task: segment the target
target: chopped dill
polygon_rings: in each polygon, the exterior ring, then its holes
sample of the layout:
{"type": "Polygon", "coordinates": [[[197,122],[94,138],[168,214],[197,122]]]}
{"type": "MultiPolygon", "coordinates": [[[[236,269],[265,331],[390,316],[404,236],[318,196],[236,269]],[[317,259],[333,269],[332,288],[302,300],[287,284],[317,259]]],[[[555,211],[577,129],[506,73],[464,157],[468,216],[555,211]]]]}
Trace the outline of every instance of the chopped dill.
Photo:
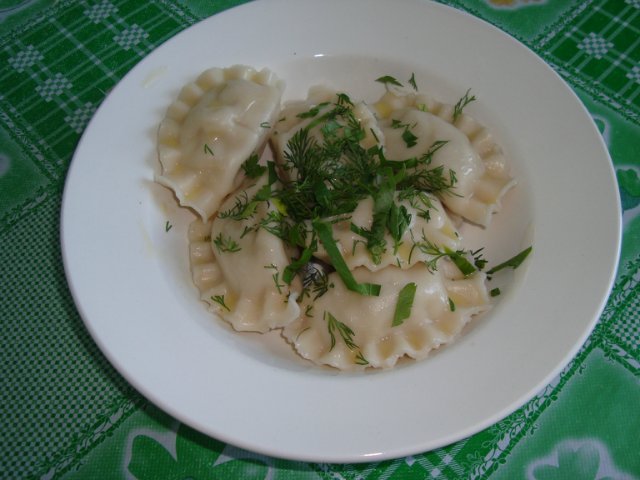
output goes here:
{"type": "Polygon", "coordinates": [[[453,122],[455,123],[462,113],[464,108],[470,103],[476,100],[476,96],[469,96],[470,90],[469,88],[464,95],[464,96],[460,98],[458,102],[454,105],[453,122]]]}
{"type": "Polygon", "coordinates": [[[355,352],[356,354],[356,363],[358,364],[365,365],[369,363],[363,355],[358,345],[354,342],[353,338],[355,334],[350,327],[333,316],[329,311],[325,311],[324,318],[327,323],[327,326],[330,337],[330,352],[336,346],[336,333],[338,333],[347,348],[355,352]]]}
{"type": "Polygon", "coordinates": [[[225,296],[223,295],[214,295],[216,296],[211,296],[210,298],[213,302],[217,303],[223,308],[230,312],[230,308],[226,305],[225,300],[225,296]]]}
{"type": "Polygon", "coordinates": [[[415,73],[412,73],[410,78],[408,81],[408,82],[415,91],[418,91],[418,87],[416,83],[415,77],[415,73]]]}
{"type": "Polygon", "coordinates": [[[219,253],[227,252],[232,253],[239,252],[241,249],[240,245],[230,236],[225,236],[221,231],[213,241],[219,253]]]}

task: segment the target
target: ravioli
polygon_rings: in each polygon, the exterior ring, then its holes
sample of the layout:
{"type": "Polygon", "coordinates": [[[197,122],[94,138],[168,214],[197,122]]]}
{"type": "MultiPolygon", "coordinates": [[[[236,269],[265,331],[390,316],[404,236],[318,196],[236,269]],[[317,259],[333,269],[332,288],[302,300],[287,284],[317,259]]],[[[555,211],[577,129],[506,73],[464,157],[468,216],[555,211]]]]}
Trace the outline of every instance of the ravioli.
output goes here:
{"type": "Polygon", "coordinates": [[[184,86],[176,100],[169,106],[158,132],[158,155],[162,170],[156,181],[172,189],[181,205],[194,209],[203,220],[207,220],[217,211],[222,201],[241,183],[240,166],[254,153],[259,155],[265,146],[279,111],[284,84],[268,69],[257,71],[250,67],[238,65],[224,69],[214,68],[205,71],[195,81],[184,86]]]}
{"type": "MultiPolygon", "coordinates": [[[[272,137],[276,158],[280,165],[284,165],[289,151],[289,143],[296,133],[306,129],[311,137],[320,144],[324,141],[323,128],[326,124],[326,120],[321,122],[322,117],[335,108],[336,105],[344,105],[350,108],[355,118],[364,132],[364,136],[358,143],[366,149],[377,145],[384,141],[383,133],[372,110],[363,102],[352,102],[348,95],[322,86],[310,87],[306,100],[288,102],[281,112],[272,137]]],[[[294,178],[297,172],[293,171],[288,171],[284,173],[290,178],[294,178]]]]}
{"type": "Polygon", "coordinates": [[[492,215],[501,209],[501,198],[515,183],[509,172],[509,166],[502,149],[488,130],[471,117],[463,113],[455,115],[455,107],[438,102],[423,94],[399,94],[388,90],[374,106],[386,139],[385,152],[390,159],[397,160],[419,157],[429,152],[435,142],[447,142],[433,154],[430,168],[442,167],[453,171],[457,180],[451,192],[440,195],[441,201],[453,212],[471,222],[486,227],[490,223],[492,215]],[[415,144],[410,144],[402,137],[406,126],[415,137],[415,144]]]}
{"type": "Polygon", "coordinates": [[[335,273],[329,274],[329,282],[335,286],[308,306],[303,305],[304,316],[283,329],[283,334],[301,356],[319,365],[327,365],[343,370],[361,369],[366,367],[391,368],[403,356],[419,359],[425,358],[431,351],[454,340],[473,316],[487,311],[490,307],[484,274],[480,273],[470,278],[462,278],[454,268],[444,266],[435,272],[431,271],[422,263],[405,270],[391,265],[374,273],[363,267],[356,268],[353,272],[357,280],[363,282],[374,281],[384,285],[380,295],[365,297],[344,287],[335,273]],[[416,284],[416,291],[410,315],[401,324],[393,326],[394,314],[400,290],[408,283],[416,284]]]}
{"type": "Polygon", "coordinates": [[[225,212],[230,213],[241,202],[253,198],[256,193],[266,182],[264,177],[258,182],[241,188],[222,205],[220,214],[211,221],[205,222],[197,220],[190,226],[189,233],[190,261],[193,280],[199,291],[201,297],[213,311],[239,331],[264,332],[287,325],[299,316],[300,308],[296,300],[302,290],[300,279],[296,278],[289,286],[282,281],[283,272],[290,262],[292,253],[282,240],[256,225],[266,217],[273,207],[263,202],[258,205],[252,215],[241,220],[228,217],[223,218],[225,212]]]}
{"type": "MultiPolygon", "coordinates": [[[[434,246],[440,249],[446,248],[455,251],[462,247],[460,234],[438,198],[430,194],[421,194],[398,201],[399,208],[404,208],[409,218],[409,222],[401,237],[396,240],[387,231],[382,239],[386,246],[378,258],[373,258],[367,248],[366,238],[354,231],[359,228],[369,232],[372,228],[374,213],[374,204],[370,197],[361,201],[348,220],[332,224],[333,236],[347,265],[351,269],[363,266],[374,272],[391,265],[404,269],[409,268],[420,262],[427,262],[433,257],[429,252],[434,246]]],[[[326,262],[331,261],[321,245],[315,256],[326,262]]]]}
{"type": "MultiPolygon", "coordinates": [[[[158,135],[158,154],[162,170],[156,181],[172,189],[181,205],[193,209],[200,217],[188,227],[189,257],[193,283],[209,309],[237,331],[265,333],[276,329],[299,356],[316,364],[346,370],[393,367],[402,358],[423,359],[435,350],[454,341],[473,318],[491,309],[489,289],[482,249],[470,251],[459,227],[464,220],[487,228],[505,194],[514,184],[504,152],[488,130],[457,106],[445,105],[424,94],[403,92],[391,87],[372,107],[333,88],[311,87],[306,99],[280,105],[284,84],[269,70],[258,71],[248,66],[209,69],[185,86],[162,120],[158,135]],[[269,143],[272,151],[261,155],[269,143]]],[[[516,262],[503,262],[514,268],[526,257],[530,249],[516,262]]]]}

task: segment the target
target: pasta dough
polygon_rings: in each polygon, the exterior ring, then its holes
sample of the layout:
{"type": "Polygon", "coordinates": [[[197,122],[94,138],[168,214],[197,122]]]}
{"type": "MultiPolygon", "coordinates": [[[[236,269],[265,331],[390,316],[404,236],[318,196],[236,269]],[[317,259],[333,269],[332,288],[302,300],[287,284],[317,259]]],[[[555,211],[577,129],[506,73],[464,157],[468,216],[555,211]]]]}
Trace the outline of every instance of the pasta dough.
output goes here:
{"type": "Polygon", "coordinates": [[[423,94],[400,94],[389,91],[375,104],[375,110],[380,117],[383,131],[386,139],[385,150],[389,159],[400,160],[424,155],[436,141],[447,141],[445,145],[433,154],[432,167],[442,166],[455,172],[457,182],[451,194],[440,195],[442,202],[453,212],[474,223],[484,226],[489,224],[493,213],[499,211],[502,197],[515,183],[509,172],[508,164],[502,150],[489,131],[471,117],[462,113],[454,118],[454,108],[436,101],[423,94]],[[403,129],[396,125],[409,125],[416,138],[416,144],[410,147],[402,138],[403,129]]]}
{"type": "MultiPolygon", "coordinates": [[[[322,129],[324,123],[317,121],[337,104],[352,102],[348,96],[322,86],[315,86],[310,89],[306,100],[291,102],[285,106],[279,116],[272,139],[276,156],[281,166],[289,150],[288,145],[296,133],[303,129],[308,129],[310,135],[320,144],[324,141],[322,129]]],[[[357,102],[353,104],[352,112],[362,128],[364,135],[359,143],[365,149],[377,145],[383,141],[384,137],[374,114],[364,102],[357,102]]],[[[285,172],[289,178],[295,177],[296,171],[285,172]]]]}
{"type": "Polygon", "coordinates": [[[212,68],[204,72],[193,82],[184,87],[176,100],[169,107],[159,128],[158,139],[158,155],[163,170],[156,180],[174,191],[181,205],[193,208],[203,220],[208,220],[217,210],[221,203],[238,185],[240,165],[254,153],[261,153],[265,145],[280,108],[280,101],[284,85],[273,73],[266,69],[259,72],[247,66],[235,66],[226,69],[212,68]]]}
{"type": "MultiPolygon", "coordinates": [[[[215,312],[239,331],[250,331],[263,332],[286,325],[299,316],[300,310],[296,300],[302,290],[300,280],[296,278],[291,285],[285,285],[281,279],[282,272],[289,263],[291,252],[282,240],[263,229],[256,229],[256,224],[267,215],[272,207],[262,202],[251,217],[241,220],[218,217],[208,223],[197,219],[189,229],[190,259],[193,281],[200,291],[201,297],[215,312]]],[[[254,194],[266,183],[264,178],[259,182],[241,189],[221,206],[221,212],[230,211],[236,203],[236,199],[253,198],[254,194]]]]}
{"type": "Polygon", "coordinates": [[[313,308],[300,318],[284,329],[284,335],[293,345],[300,355],[316,363],[332,366],[344,370],[372,367],[389,368],[405,355],[415,359],[424,358],[432,350],[455,339],[473,316],[489,309],[489,299],[484,281],[484,273],[468,279],[461,278],[454,273],[456,269],[442,268],[435,272],[430,272],[424,264],[418,264],[405,271],[391,265],[376,272],[358,266],[353,273],[359,281],[376,281],[385,286],[378,297],[365,297],[349,290],[331,273],[330,280],[335,286],[313,303],[313,308]],[[410,316],[397,326],[392,325],[399,292],[408,283],[415,283],[417,288],[410,316]]]}
{"type": "MultiPolygon", "coordinates": [[[[350,269],[363,266],[372,271],[377,271],[390,265],[398,266],[403,269],[409,268],[420,262],[428,261],[430,255],[425,252],[427,243],[441,248],[446,247],[454,251],[461,248],[461,238],[455,226],[436,196],[425,194],[413,198],[401,200],[397,203],[405,208],[411,219],[401,239],[396,242],[387,231],[384,237],[386,248],[380,259],[376,262],[368,251],[362,236],[352,230],[351,224],[369,231],[373,223],[373,200],[368,198],[360,202],[349,219],[332,225],[333,235],[344,259],[350,269]]],[[[329,258],[321,245],[315,256],[328,262],[329,258]]]]}
{"type": "Polygon", "coordinates": [[[156,180],[172,189],[181,204],[195,210],[200,218],[191,224],[188,233],[192,280],[209,309],[239,331],[267,332],[276,329],[300,356],[314,363],[344,370],[393,367],[402,357],[422,359],[435,349],[453,341],[472,318],[492,308],[482,257],[468,249],[458,227],[463,220],[487,227],[507,190],[515,184],[502,150],[485,127],[456,107],[441,103],[426,95],[389,89],[373,107],[327,87],[312,87],[306,99],[279,107],[284,84],[270,71],[238,66],[209,69],[183,88],[177,100],[170,105],[158,131],[158,154],[163,173],[156,180]],[[260,154],[270,140],[275,162],[260,154]]]}

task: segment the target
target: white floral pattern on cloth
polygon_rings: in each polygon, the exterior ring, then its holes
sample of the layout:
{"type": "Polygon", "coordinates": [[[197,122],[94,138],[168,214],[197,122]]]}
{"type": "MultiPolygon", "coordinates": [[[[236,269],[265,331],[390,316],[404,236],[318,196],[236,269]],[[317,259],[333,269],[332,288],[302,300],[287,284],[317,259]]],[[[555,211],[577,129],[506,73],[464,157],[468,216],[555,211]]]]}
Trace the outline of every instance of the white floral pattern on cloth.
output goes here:
{"type": "Polygon", "coordinates": [[[617,468],[606,445],[597,439],[593,438],[586,438],[582,439],[568,439],[557,444],[548,456],[532,461],[527,468],[526,480],[556,480],[569,479],[592,480],[638,480],[638,477],[622,471],[617,468]]]}
{"type": "Polygon", "coordinates": [[[273,459],[233,447],[227,446],[220,442],[181,424],[177,424],[175,431],[159,432],[144,428],[131,432],[128,439],[125,454],[126,477],[142,480],[155,480],[159,478],[189,478],[203,480],[210,480],[232,478],[239,478],[251,480],[265,480],[271,478],[273,459]]]}
{"type": "Polygon", "coordinates": [[[640,168],[631,165],[618,167],[616,170],[616,175],[618,182],[620,192],[623,215],[623,221],[626,228],[632,221],[640,215],[640,168]]]}

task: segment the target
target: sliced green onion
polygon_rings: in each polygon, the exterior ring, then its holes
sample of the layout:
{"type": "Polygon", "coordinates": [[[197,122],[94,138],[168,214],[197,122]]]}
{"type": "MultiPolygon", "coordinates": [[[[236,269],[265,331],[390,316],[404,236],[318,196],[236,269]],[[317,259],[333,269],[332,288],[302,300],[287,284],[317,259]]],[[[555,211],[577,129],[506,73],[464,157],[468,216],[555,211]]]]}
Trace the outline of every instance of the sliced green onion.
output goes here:
{"type": "Polygon", "coordinates": [[[513,257],[502,263],[492,268],[485,273],[489,274],[493,274],[505,268],[511,268],[515,269],[520,266],[531,252],[532,250],[532,246],[528,247],[513,257]]]}
{"type": "Polygon", "coordinates": [[[349,269],[344,259],[341,254],[333,237],[331,227],[327,224],[319,220],[313,220],[312,225],[318,237],[329,257],[334,268],[348,289],[366,296],[378,296],[382,287],[378,284],[362,283],[358,283],[349,269]]]}

